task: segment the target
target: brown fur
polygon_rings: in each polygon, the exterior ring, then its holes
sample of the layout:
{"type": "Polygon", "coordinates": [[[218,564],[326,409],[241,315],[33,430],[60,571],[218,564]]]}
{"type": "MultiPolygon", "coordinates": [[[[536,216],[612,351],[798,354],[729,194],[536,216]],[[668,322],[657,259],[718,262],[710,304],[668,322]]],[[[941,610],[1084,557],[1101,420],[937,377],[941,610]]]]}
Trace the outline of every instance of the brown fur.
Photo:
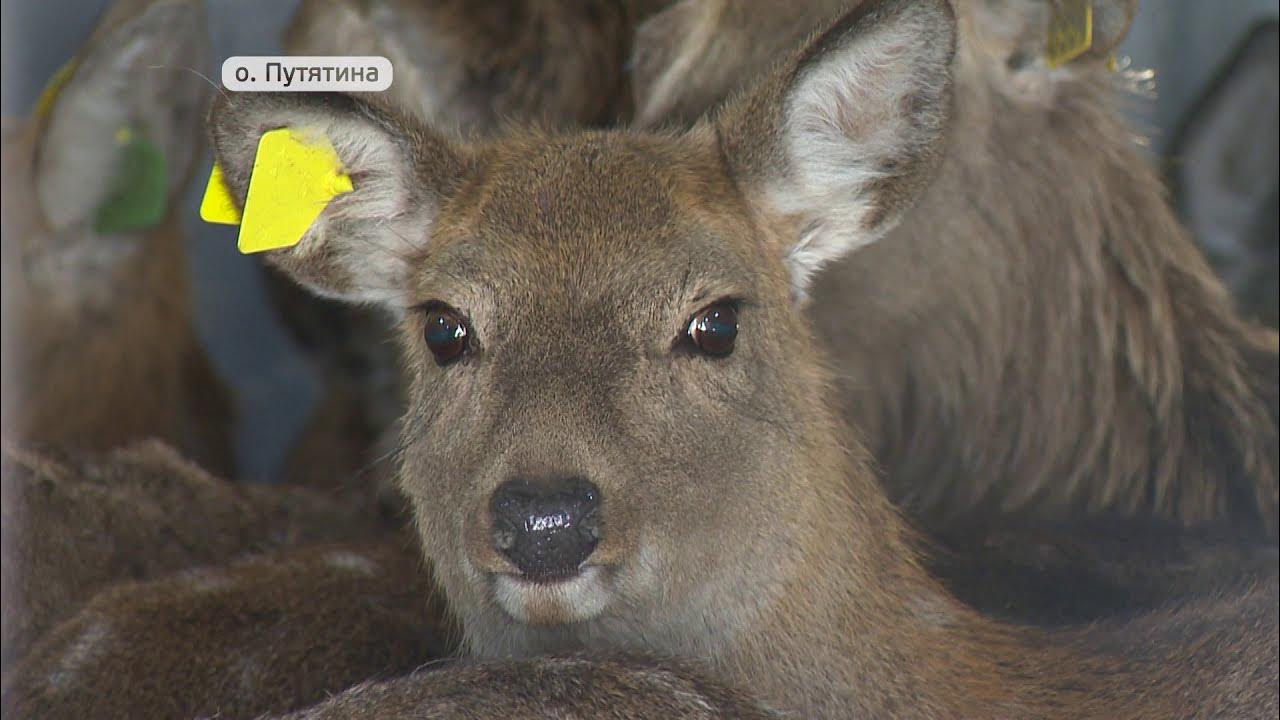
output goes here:
{"type": "Polygon", "coordinates": [[[246,718],[304,707],[359,682],[404,674],[452,651],[452,634],[412,542],[399,538],[375,544],[343,544],[286,550],[241,561],[223,568],[196,569],[151,582],[121,585],[96,596],[86,607],[45,637],[4,680],[3,701],[6,717],[49,718],[219,717],[246,718]]]}
{"type": "Polygon", "coordinates": [[[630,91],[623,68],[630,53],[632,31],[638,22],[665,4],[666,0],[601,1],[537,0],[516,3],[494,0],[395,0],[373,4],[364,0],[304,0],[286,33],[285,48],[292,54],[377,54],[389,56],[396,68],[396,81],[384,99],[437,125],[470,134],[492,130],[505,120],[533,121],[560,126],[612,125],[630,114],[630,91]]]}
{"type": "Polygon", "coordinates": [[[191,320],[191,300],[182,235],[175,210],[199,151],[198,108],[208,94],[195,88],[183,65],[205,60],[199,4],[126,2],[111,8],[76,58],[76,70],[45,116],[5,129],[4,146],[3,238],[5,326],[5,435],[11,439],[81,449],[105,450],[148,437],[164,438],[215,472],[229,474],[233,466],[231,398],[207,359],[191,320]],[[103,237],[94,232],[91,201],[80,193],[105,193],[112,177],[95,166],[60,168],[49,159],[111,144],[118,128],[109,117],[116,112],[134,130],[149,122],[148,139],[168,154],[169,218],[152,229],[103,237]],[[126,83],[104,108],[79,102],[113,83],[126,83]],[[91,206],[61,227],[50,217],[82,202],[91,206]],[[38,191],[54,181],[75,189],[55,199],[38,196],[38,191]],[[88,189],[69,175],[92,177],[101,185],[88,189]],[[114,65],[133,57],[126,69],[114,65]]]}
{"type": "Polygon", "coordinates": [[[527,718],[531,720],[561,720],[566,717],[605,720],[763,720],[783,717],[758,706],[750,697],[719,682],[693,663],[654,660],[632,657],[568,657],[564,658],[466,664],[402,677],[390,682],[361,684],[319,705],[287,716],[288,720],[334,720],[363,717],[469,720],[496,720],[500,718],[527,718]]]}
{"type": "Polygon", "coordinates": [[[216,101],[210,122],[215,149],[235,196],[243,198],[256,140],[267,129],[295,125],[328,135],[357,188],[330,203],[298,245],[268,257],[305,284],[331,296],[381,304],[399,313],[411,387],[400,481],[414,508],[423,546],[462,625],[465,650],[479,658],[525,657],[566,652],[639,652],[696,658],[770,707],[805,717],[1146,717],[1274,714],[1277,706],[1276,580],[1125,623],[1054,634],[993,623],[961,605],[921,568],[912,533],[879,485],[866,455],[829,401],[831,377],[797,302],[814,264],[879,238],[910,210],[940,164],[945,172],[954,22],[947,3],[876,2],[851,13],[710,121],[680,135],[631,132],[516,133],[488,142],[460,144],[409,118],[342,96],[231,95],[216,101]],[[589,478],[601,489],[603,537],[575,578],[548,585],[526,582],[495,548],[487,507],[494,489],[510,478],[589,478]],[[701,357],[681,339],[693,313],[724,298],[740,305],[738,349],[725,358],[701,357]],[[464,312],[474,336],[469,354],[442,368],[422,345],[423,313],[440,302],[464,312]]]}
{"type": "Polygon", "coordinates": [[[98,592],[116,583],[153,578],[197,566],[227,562],[245,554],[288,545],[369,537],[381,532],[381,524],[365,510],[300,487],[237,485],[209,475],[160,442],[150,441],[114,451],[102,457],[62,458],[6,447],[3,470],[4,623],[3,662],[6,668],[49,628],[71,615],[98,592]]]}
{"type": "MultiPolygon", "coordinates": [[[[1277,335],[1240,320],[1223,288],[1172,213],[1157,174],[1134,146],[1133,134],[1119,116],[1121,77],[1106,71],[1104,59],[1126,31],[1133,2],[1096,3],[1099,24],[1094,52],[1063,69],[1047,70],[1039,57],[1049,3],[960,0],[955,112],[941,170],[918,204],[887,240],[851,255],[824,274],[814,291],[812,317],[836,364],[845,413],[874,452],[892,497],[934,526],[983,514],[1041,516],[1154,514],[1189,524],[1226,518],[1275,533],[1277,513],[1277,335]]],[[[685,122],[719,103],[771,66],[780,47],[800,43],[817,22],[773,23],[768,15],[787,12],[781,5],[685,0],[641,27],[638,37],[637,115],[643,122],[685,122]]],[[[807,21],[856,2],[808,4],[807,21]]]]}
{"type": "Polygon", "coordinates": [[[1258,538],[1250,528],[1211,526],[1188,529],[1169,521],[1102,518],[1069,523],[1006,522],[954,525],[939,533],[930,533],[921,551],[924,564],[958,599],[987,616],[1040,627],[1076,626],[1165,609],[1171,602],[1195,599],[1207,590],[1246,587],[1275,575],[1278,559],[1275,542],[1258,538]]]}

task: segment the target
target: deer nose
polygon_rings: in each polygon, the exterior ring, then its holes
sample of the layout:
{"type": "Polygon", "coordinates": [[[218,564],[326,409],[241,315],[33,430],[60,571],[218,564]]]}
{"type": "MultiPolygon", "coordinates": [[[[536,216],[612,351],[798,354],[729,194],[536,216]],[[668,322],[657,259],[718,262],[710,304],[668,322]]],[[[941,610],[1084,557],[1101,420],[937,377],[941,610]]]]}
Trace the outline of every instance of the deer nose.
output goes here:
{"type": "Polygon", "coordinates": [[[515,479],[506,481],[493,492],[490,501],[493,545],[529,580],[535,582],[553,582],[575,576],[581,565],[593,552],[601,536],[599,487],[583,478],[565,478],[546,481],[515,479]]]}

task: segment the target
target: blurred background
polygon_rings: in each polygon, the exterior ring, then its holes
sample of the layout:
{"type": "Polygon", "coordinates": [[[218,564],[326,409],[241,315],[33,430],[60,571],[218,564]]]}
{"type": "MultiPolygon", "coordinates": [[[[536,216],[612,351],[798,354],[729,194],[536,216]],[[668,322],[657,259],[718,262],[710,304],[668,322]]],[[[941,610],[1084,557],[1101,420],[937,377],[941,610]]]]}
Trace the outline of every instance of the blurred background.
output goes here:
{"type": "MultiPolygon", "coordinates": [[[[1277,133],[1280,75],[1276,26],[1280,0],[1144,0],[1118,59],[1131,70],[1154,70],[1150,92],[1134,97],[1130,111],[1140,133],[1147,138],[1152,161],[1162,165],[1179,211],[1248,313],[1275,326],[1277,311],[1277,159],[1280,149],[1277,133]]],[[[235,389],[239,405],[238,463],[244,480],[270,480],[278,475],[285,451],[302,426],[321,389],[317,371],[295,345],[269,307],[256,259],[236,252],[234,227],[204,225],[195,214],[210,164],[207,159],[188,196],[187,229],[200,332],[219,371],[235,389]]],[[[107,0],[2,0],[3,55],[2,110],[5,116],[27,115],[48,79],[80,46],[107,0]]],[[[209,63],[215,82],[222,60],[230,56],[279,54],[281,33],[295,9],[296,0],[207,0],[214,56],[209,63]]]]}

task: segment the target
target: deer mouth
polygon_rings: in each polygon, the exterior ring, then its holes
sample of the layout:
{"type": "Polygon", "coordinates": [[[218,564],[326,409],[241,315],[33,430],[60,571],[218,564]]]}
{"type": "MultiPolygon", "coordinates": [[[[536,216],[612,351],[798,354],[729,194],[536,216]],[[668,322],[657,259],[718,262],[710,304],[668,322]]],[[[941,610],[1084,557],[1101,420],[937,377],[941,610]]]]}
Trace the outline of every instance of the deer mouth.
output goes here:
{"type": "Polygon", "coordinates": [[[540,576],[536,579],[513,573],[495,573],[491,575],[493,596],[499,606],[516,620],[530,625],[545,626],[585,621],[596,617],[605,609],[613,595],[613,574],[609,568],[597,565],[586,565],[569,573],[553,576],[540,576]]]}
{"type": "Polygon", "coordinates": [[[520,585],[543,586],[551,586],[569,582],[581,576],[583,572],[592,568],[578,567],[564,567],[566,568],[551,569],[544,573],[534,575],[521,572],[505,573],[496,573],[502,577],[508,578],[520,585]]]}

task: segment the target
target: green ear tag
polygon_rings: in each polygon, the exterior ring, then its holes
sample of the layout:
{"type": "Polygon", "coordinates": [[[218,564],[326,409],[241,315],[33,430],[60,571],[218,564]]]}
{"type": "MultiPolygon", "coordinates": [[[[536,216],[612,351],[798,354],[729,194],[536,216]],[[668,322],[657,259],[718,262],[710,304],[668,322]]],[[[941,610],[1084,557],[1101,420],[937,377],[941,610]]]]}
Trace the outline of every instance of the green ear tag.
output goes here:
{"type": "Polygon", "coordinates": [[[123,128],[117,132],[116,141],[121,153],[119,168],[108,197],[98,209],[94,229],[99,235],[140,230],[157,225],[165,216],[168,191],[165,160],[162,152],[142,135],[129,128],[123,128]]]}

